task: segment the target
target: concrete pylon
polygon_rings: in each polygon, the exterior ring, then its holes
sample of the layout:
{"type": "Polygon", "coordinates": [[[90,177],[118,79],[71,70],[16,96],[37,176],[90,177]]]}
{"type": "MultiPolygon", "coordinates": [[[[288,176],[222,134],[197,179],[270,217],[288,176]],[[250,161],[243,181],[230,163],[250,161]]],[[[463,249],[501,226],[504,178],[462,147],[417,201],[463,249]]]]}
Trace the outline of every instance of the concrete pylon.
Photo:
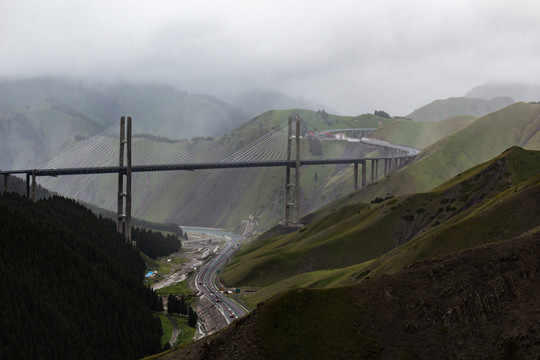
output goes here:
{"type": "MultiPolygon", "coordinates": [[[[300,120],[298,116],[296,118],[296,129],[295,142],[296,148],[295,161],[295,165],[286,167],[285,194],[285,217],[283,223],[286,226],[299,226],[300,198],[300,171],[299,173],[300,165],[300,120]],[[292,167],[295,167],[295,182],[291,184],[291,174],[290,172],[292,167]],[[294,188],[294,199],[291,195],[291,188],[294,188]],[[291,207],[292,209],[292,219],[291,221],[291,207]]],[[[292,157],[292,141],[293,137],[292,132],[292,117],[289,115],[288,122],[287,158],[289,162],[292,157]]]]}
{"type": "Polygon", "coordinates": [[[294,215],[294,221],[293,226],[299,225],[300,200],[300,120],[298,116],[296,116],[296,154],[295,177],[295,192],[294,215]]]}
{"type": "Polygon", "coordinates": [[[364,161],[361,163],[362,167],[361,185],[363,187],[367,186],[366,185],[366,162],[364,161]]]}
{"type": "MultiPolygon", "coordinates": [[[[290,171],[291,167],[286,165],[285,193],[285,208],[284,225],[289,227],[290,223],[290,209],[291,205],[290,198],[290,189],[292,185],[290,181],[290,171]]],[[[287,161],[291,160],[292,144],[292,118],[290,115],[288,118],[288,128],[287,151],[287,161]]]]}
{"type": "Polygon", "coordinates": [[[355,191],[358,190],[358,163],[356,162],[355,161],[353,169],[354,177],[354,189],[355,191]]]}
{"type": "Polygon", "coordinates": [[[132,176],[131,169],[131,148],[132,120],[130,116],[126,118],[122,115],[120,122],[120,137],[119,160],[119,166],[121,169],[118,175],[118,198],[117,231],[124,234],[125,242],[132,242],[131,237],[131,180],[132,176]],[[126,165],[124,170],[124,160],[126,160],[126,165]],[[124,190],[124,176],[125,180],[125,193],[124,190]]]}
{"type": "Polygon", "coordinates": [[[5,173],[7,174],[4,174],[4,191],[3,191],[5,195],[8,192],[9,188],[9,174],[5,173]]]}
{"type": "Polygon", "coordinates": [[[36,175],[35,171],[31,171],[33,172],[27,172],[26,175],[26,195],[29,200],[30,198],[34,201],[35,201],[36,193],[36,175]],[[31,178],[31,182],[30,184],[30,180],[31,178]]]}

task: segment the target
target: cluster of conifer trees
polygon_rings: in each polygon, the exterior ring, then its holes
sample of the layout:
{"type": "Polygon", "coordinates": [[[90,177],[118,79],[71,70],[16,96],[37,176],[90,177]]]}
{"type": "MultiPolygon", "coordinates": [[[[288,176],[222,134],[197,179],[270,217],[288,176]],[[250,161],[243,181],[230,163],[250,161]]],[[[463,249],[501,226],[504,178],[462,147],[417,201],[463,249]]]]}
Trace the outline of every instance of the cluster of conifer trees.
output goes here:
{"type": "Polygon", "coordinates": [[[177,236],[172,234],[165,236],[160,232],[156,232],[142,228],[133,227],[132,230],[132,240],[136,241],[136,246],[143,252],[150,257],[154,259],[161,256],[165,256],[178,251],[181,247],[181,242],[177,236]]]}
{"type": "MultiPolygon", "coordinates": [[[[187,239],[187,233],[185,233],[177,226],[173,224],[156,224],[136,219],[133,219],[134,223],[141,225],[136,227],[132,227],[132,239],[136,242],[136,246],[143,252],[150,257],[154,259],[161,256],[165,256],[178,251],[181,247],[181,243],[180,238],[187,239]],[[165,236],[159,231],[153,231],[145,229],[144,226],[148,227],[152,226],[157,227],[161,230],[171,232],[172,234],[165,236]]],[[[9,183],[9,188],[14,192],[21,194],[25,194],[26,186],[23,181],[11,175],[9,183]]],[[[101,209],[96,209],[100,215],[103,214],[104,221],[107,227],[113,231],[116,231],[116,222],[112,219],[116,214],[112,212],[101,209]]],[[[50,197],[52,194],[38,185],[36,192],[37,199],[44,199],[50,197]]],[[[0,189],[3,189],[4,176],[0,176],[0,189]]]]}
{"type": "Polygon", "coordinates": [[[123,240],[122,236],[110,228],[110,221],[96,216],[90,211],[72,200],[56,197],[33,202],[16,194],[0,195],[0,270],[3,279],[0,294],[0,359],[30,358],[35,359],[135,359],[161,350],[160,338],[162,334],[160,321],[150,310],[159,310],[159,297],[150,289],[143,285],[145,266],[137,250],[123,240]]]}
{"type": "Polygon", "coordinates": [[[168,313],[177,313],[188,316],[188,325],[195,328],[198,318],[196,312],[192,308],[192,307],[188,305],[184,296],[177,297],[171,294],[169,294],[167,301],[167,309],[168,313]]]}

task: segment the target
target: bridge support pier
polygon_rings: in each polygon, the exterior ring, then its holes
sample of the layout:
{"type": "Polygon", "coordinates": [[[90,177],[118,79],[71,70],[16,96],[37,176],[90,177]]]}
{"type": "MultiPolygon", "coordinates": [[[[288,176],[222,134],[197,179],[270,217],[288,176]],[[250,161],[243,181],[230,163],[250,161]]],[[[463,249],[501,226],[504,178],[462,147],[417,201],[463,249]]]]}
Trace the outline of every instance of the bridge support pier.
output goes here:
{"type": "Polygon", "coordinates": [[[354,190],[356,191],[358,188],[358,163],[354,163],[354,190]]]}
{"type": "Polygon", "coordinates": [[[295,193],[294,216],[294,221],[293,226],[299,226],[300,197],[300,120],[298,116],[296,116],[296,155],[295,178],[295,193]]]}
{"type": "Polygon", "coordinates": [[[3,192],[5,195],[8,191],[9,187],[9,174],[5,173],[7,174],[4,174],[4,188],[3,192]]]}
{"type": "Polygon", "coordinates": [[[131,243],[131,182],[132,178],[131,169],[131,144],[132,122],[131,116],[126,118],[122,115],[120,122],[120,138],[119,161],[119,166],[124,168],[124,158],[126,158],[126,166],[125,173],[122,169],[118,175],[118,202],[117,231],[124,234],[125,241],[131,243]],[[126,179],[126,188],[124,193],[124,175],[126,179]]]}
{"type": "Polygon", "coordinates": [[[31,198],[34,202],[35,200],[36,186],[36,176],[35,172],[27,172],[26,175],[26,196],[29,200],[31,198]],[[30,177],[32,178],[30,181],[30,177]],[[30,183],[31,180],[31,185],[30,183]]]}
{"type": "Polygon", "coordinates": [[[361,186],[364,187],[366,186],[366,163],[364,160],[361,164],[362,166],[362,171],[361,186]]]}
{"type": "Polygon", "coordinates": [[[32,201],[35,201],[36,199],[36,174],[34,173],[32,173],[32,201]]]}
{"type": "Polygon", "coordinates": [[[366,175],[367,171],[366,167],[367,165],[366,161],[359,162],[361,163],[355,162],[354,165],[354,190],[358,190],[358,166],[360,163],[361,167],[361,187],[365,187],[367,183],[367,177],[366,175]]]}

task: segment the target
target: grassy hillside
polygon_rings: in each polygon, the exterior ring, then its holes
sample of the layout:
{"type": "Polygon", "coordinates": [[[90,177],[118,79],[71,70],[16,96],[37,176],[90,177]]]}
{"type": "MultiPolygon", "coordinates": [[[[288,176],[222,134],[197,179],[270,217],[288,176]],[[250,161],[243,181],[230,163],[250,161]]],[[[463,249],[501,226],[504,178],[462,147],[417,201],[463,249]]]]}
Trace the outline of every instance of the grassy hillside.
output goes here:
{"type": "Polygon", "coordinates": [[[475,121],[477,119],[475,116],[463,115],[445,119],[437,122],[420,122],[401,119],[397,119],[390,123],[383,126],[373,133],[372,137],[383,139],[392,143],[422,149],[430,145],[443,138],[452,134],[475,121]]]}
{"type": "Polygon", "coordinates": [[[437,121],[461,115],[483,116],[503,108],[513,103],[515,101],[508,97],[497,97],[490,100],[477,99],[464,97],[455,97],[442,100],[437,100],[414,111],[410,114],[407,117],[417,121],[437,121]]]}
{"type": "Polygon", "coordinates": [[[270,286],[259,293],[248,295],[247,302],[252,305],[284,289],[301,286],[325,287],[358,281],[369,273],[370,276],[396,271],[416,261],[428,259],[439,255],[517,236],[535,228],[540,222],[540,212],[534,211],[540,185],[540,153],[513,147],[493,160],[470,169],[430,192],[398,196],[379,203],[369,204],[358,203],[350,204],[329,212],[321,210],[314,215],[314,220],[306,227],[294,233],[257,241],[243,247],[230,264],[222,276],[224,281],[237,286],[270,286]]]}
{"type": "Polygon", "coordinates": [[[157,359],[179,359],[188,360],[213,358],[228,359],[274,359],[297,358],[324,359],[445,359],[449,357],[483,359],[535,359],[540,351],[536,333],[540,331],[539,304],[533,300],[540,296],[538,258],[540,236],[536,234],[441,257],[435,260],[417,263],[406,269],[387,276],[362,280],[356,285],[329,289],[298,289],[287,292],[267,301],[248,315],[218,333],[191,344],[161,355],[157,359]]]}
{"type": "Polygon", "coordinates": [[[512,148],[481,171],[477,167],[473,177],[461,182],[457,187],[442,186],[442,190],[435,190],[434,193],[444,192],[455,210],[451,218],[417,235],[413,240],[391,253],[384,255],[369,265],[374,269],[373,275],[396,271],[413,262],[427,259],[443,254],[519,236],[537,227],[540,222],[540,213],[536,201],[540,195],[540,152],[525,152],[520,149],[512,148]]]}

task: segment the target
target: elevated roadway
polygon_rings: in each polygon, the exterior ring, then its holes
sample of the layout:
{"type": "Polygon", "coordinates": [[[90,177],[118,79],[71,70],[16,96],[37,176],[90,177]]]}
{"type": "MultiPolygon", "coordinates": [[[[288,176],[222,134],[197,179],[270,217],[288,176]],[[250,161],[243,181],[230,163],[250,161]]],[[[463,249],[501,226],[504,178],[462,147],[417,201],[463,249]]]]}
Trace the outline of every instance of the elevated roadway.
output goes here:
{"type": "MultiPolygon", "coordinates": [[[[271,160],[269,161],[231,162],[186,163],[182,164],[135,165],[131,166],[131,172],[148,172],[171,171],[185,170],[189,171],[209,169],[251,168],[254,167],[278,167],[289,166],[294,167],[296,163],[294,160],[271,160]]],[[[124,173],[128,170],[126,166],[110,166],[106,167],[96,167],[45,169],[34,169],[14,170],[0,171],[0,174],[8,175],[23,174],[39,176],[51,176],[53,177],[65,175],[82,175],[89,174],[124,173]]],[[[349,159],[305,159],[300,161],[300,166],[313,165],[336,164],[346,164],[363,163],[370,160],[399,159],[416,155],[418,151],[415,149],[416,153],[413,155],[399,155],[363,158],[349,159]]],[[[378,145],[373,142],[368,143],[378,145]]]]}

